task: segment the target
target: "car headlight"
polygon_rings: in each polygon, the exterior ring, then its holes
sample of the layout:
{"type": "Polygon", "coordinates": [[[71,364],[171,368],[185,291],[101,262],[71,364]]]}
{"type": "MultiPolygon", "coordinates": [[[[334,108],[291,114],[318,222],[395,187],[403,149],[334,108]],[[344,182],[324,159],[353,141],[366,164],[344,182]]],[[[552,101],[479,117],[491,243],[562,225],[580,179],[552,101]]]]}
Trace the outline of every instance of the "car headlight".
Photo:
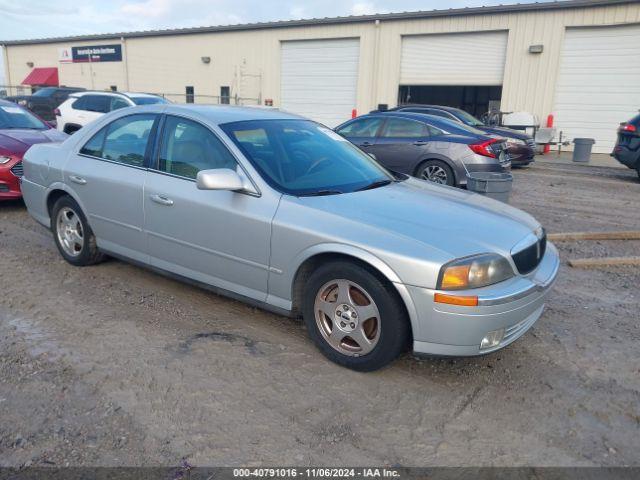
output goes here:
{"type": "Polygon", "coordinates": [[[476,256],[455,260],[443,266],[440,272],[437,289],[442,290],[460,290],[478,288],[494,284],[509,279],[515,275],[512,267],[507,259],[497,254],[482,254],[476,256]]]}
{"type": "Polygon", "coordinates": [[[507,142],[513,144],[520,145],[524,145],[527,143],[523,140],[509,137],[508,139],[507,137],[507,142]]]}
{"type": "Polygon", "coordinates": [[[0,165],[2,165],[8,163],[11,159],[11,157],[5,156],[0,156],[0,165]]]}

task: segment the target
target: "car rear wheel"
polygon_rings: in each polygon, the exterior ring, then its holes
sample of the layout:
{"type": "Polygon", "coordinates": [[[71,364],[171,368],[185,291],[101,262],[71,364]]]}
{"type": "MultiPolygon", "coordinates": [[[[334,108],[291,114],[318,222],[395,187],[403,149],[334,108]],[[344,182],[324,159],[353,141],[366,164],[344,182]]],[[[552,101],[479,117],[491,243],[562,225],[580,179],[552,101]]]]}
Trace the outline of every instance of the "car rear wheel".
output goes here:
{"type": "Polygon", "coordinates": [[[455,182],[453,171],[445,162],[438,160],[430,160],[421,164],[416,171],[416,177],[435,183],[445,185],[453,186],[455,182]]]}
{"type": "Polygon", "coordinates": [[[66,261],[76,266],[82,266],[91,265],[100,262],[105,256],[97,249],[96,239],[84,215],[75,200],[69,196],[63,196],[57,200],[52,209],[51,217],[52,221],[51,226],[55,242],[61,254],[66,261]]]}
{"type": "Polygon", "coordinates": [[[325,264],[312,273],[305,285],[303,303],[303,315],[310,337],[325,356],[336,363],[351,369],[361,371],[372,371],[383,367],[392,361],[406,349],[410,335],[410,329],[404,306],[396,293],[375,275],[366,269],[350,262],[341,261],[325,264]]]}

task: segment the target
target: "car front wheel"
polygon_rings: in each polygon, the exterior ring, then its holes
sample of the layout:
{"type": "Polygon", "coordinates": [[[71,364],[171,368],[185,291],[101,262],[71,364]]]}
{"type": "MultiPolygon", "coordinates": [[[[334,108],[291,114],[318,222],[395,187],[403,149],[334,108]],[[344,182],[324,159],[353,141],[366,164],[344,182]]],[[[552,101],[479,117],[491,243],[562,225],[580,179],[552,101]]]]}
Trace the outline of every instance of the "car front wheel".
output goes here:
{"type": "Polygon", "coordinates": [[[410,337],[409,323],[404,306],[395,291],[367,269],[354,263],[346,262],[331,262],[320,267],[310,276],[305,286],[303,303],[303,316],[311,338],[325,356],[336,363],[351,369],[361,371],[372,371],[380,368],[391,362],[407,348],[410,337]]]}
{"type": "Polygon", "coordinates": [[[100,262],[103,258],[103,254],[98,250],[95,237],[83,213],[76,201],[69,196],[63,196],[56,201],[52,209],[51,226],[55,242],[60,253],[66,261],[76,266],[82,266],[91,265],[100,262]]]}

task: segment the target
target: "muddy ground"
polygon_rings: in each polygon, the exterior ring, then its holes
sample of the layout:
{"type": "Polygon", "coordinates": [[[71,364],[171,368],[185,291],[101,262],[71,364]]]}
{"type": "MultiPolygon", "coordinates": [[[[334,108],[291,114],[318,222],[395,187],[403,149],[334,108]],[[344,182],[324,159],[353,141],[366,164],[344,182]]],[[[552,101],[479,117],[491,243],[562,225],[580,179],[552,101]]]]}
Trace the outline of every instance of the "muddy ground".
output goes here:
{"type": "MultiPolygon", "coordinates": [[[[640,242],[579,242],[559,244],[564,266],[545,313],[528,334],[511,346],[487,357],[463,359],[417,359],[408,354],[381,372],[358,374],[329,363],[310,343],[300,322],[270,314],[115,260],[87,268],[75,268],[62,261],[49,232],[31,220],[20,202],[0,206],[0,465],[111,465],[175,465],[185,456],[194,465],[498,465],[640,465],[640,273],[638,267],[591,270],[571,269],[566,259],[588,256],[639,255],[640,242]]],[[[631,170],[540,163],[526,170],[516,171],[512,203],[535,215],[552,232],[596,230],[640,230],[640,183],[631,170]]]]}

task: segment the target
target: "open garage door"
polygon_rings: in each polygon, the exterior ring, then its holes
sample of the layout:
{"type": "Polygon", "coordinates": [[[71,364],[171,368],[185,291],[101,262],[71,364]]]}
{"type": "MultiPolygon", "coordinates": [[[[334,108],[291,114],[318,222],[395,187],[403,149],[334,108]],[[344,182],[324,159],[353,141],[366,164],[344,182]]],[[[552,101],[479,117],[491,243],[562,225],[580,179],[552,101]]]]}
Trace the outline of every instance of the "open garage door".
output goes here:
{"type": "Polygon", "coordinates": [[[640,105],[640,25],[588,28],[570,28],[566,30],[557,85],[555,103],[556,127],[563,132],[564,137],[568,139],[579,137],[593,138],[597,141],[592,151],[599,153],[611,153],[616,139],[616,130],[620,123],[628,120],[637,113],[640,105]]]}
{"type": "Polygon", "coordinates": [[[490,105],[499,107],[501,96],[508,39],[508,33],[503,31],[497,32],[481,32],[406,36],[402,38],[401,72],[399,95],[399,103],[426,103],[450,106],[463,109],[472,114],[479,116],[487,112],[490,105]]]}
{"type": "Polygon", "coordinates": [[[329,40],[289,41],[282,42],[281,51],[281,105],[284,110],[302,115],[329,126],[334,127],[350,118],[352,109],[356,108],[359,53],[359,39],[333,39],[329,40]]]}

